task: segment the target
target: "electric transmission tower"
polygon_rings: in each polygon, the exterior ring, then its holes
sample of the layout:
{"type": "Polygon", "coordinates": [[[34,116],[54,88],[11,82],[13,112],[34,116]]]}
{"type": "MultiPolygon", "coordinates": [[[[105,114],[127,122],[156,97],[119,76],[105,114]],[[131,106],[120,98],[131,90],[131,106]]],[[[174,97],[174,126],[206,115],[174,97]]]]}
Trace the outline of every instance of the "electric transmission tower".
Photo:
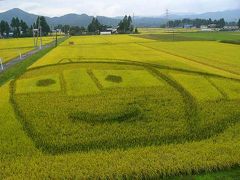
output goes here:
{"type": "Polygon", "coordinates": [[[172,32],[172,38],[173,42],[175,39],[174,28],[174,24],[173,27],[171,29],[173,30],[170,30],[170,17],[169,19],[170,16],[169,9],[166,9],[166,18],[167,22],[166,25],[166,29],[168,32],[172,32]]]}

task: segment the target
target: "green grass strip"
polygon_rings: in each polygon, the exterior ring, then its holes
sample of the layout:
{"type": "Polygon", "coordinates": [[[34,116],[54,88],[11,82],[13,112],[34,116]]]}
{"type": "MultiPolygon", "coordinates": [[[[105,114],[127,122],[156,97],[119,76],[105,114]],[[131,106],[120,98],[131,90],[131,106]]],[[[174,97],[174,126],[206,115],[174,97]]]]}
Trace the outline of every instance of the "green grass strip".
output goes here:
{"type": "Polygon", "coordinates": [[[19,76],[23,74],[27,69],[30,66],[39,59],[43,56],[49,52],[54,48],[52,46],[51,48],[47,48],[43,50],[38,52],[30,57],[29,57],[23,61],[18,63],[15,65],[6,70],[0,74],[0,86],[4,85],[7,82],[12,79],[14,79],[19,76]]]}

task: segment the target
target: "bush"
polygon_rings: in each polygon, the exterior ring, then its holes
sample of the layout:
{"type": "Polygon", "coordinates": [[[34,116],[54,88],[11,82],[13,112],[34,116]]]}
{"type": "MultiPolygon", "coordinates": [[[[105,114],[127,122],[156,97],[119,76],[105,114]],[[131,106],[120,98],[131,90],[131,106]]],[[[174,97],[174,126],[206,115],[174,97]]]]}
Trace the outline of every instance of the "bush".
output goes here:
{"type": "Polygon", "coordinates": [[[105,80],[116,83],[121,83],[123,81],[121,76],[112,75],[108,75],[105,79],[105,80]]]}
{"type": "Polygon", "coordinates": [[[42,79],[44,80],[39,80],[36,84],[37,86],[44,87],[49,86],[56,83],[56,81],[51,79],[42,79]]]}

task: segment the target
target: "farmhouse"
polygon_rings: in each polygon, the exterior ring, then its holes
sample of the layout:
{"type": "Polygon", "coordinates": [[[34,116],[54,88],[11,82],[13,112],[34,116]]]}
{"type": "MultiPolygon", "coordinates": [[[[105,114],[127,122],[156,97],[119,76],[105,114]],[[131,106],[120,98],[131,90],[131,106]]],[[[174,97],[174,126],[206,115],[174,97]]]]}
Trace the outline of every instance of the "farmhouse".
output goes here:
{"type": "Polygon", "coordinates": [[[107,28],[107,31],[109,31],[113,34],[117,33],[117,28],[107,28]]]}
{"type": "Polygon", "coordinates": [[[104,31],[100,32],[100,35],[107,35],[116,34],[117,33],[117,29],[115,28],[108,28],[104,31]]]}

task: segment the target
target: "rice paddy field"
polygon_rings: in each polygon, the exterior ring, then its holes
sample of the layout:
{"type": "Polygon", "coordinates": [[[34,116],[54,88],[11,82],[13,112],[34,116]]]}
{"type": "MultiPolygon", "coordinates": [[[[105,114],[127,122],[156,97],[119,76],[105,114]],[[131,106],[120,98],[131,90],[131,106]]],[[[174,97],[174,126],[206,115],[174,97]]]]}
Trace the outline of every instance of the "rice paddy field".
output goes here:
{"type": "MultiPolygon", "coordinates": [[[[0,59],[1,57],[4,63],[5,63],[9,61],[14,58],[18,57],[20,53],[21,54],[24,54],[34,49],[34,43],[33,38],[13,38],[11,39],[0,39],[0,59]]],[[[42,41],[43,45],[45,45],[52,42],[54,39],[54,37],[43,37],[42,41]]]]}
{"type": "MultiPolygon", "coordinates": [[[[28,68],[26,72],[0,87],[0,178],[21,179],[25,178],[34,179],[200,179],[234,178],[239,177],[240,153],[240,59],[239,45],[219,42],[218,40],[191,40],[187,37],[184,41],[164,41],[158,38],[153,38],[152,29],[146,34],[134,35],[90,36],[71,37],[49,52],[28,68]]],[[[226,32],[224,40],[234,34],[237,38],[239,33],[228,35],[226,32]]]]}

